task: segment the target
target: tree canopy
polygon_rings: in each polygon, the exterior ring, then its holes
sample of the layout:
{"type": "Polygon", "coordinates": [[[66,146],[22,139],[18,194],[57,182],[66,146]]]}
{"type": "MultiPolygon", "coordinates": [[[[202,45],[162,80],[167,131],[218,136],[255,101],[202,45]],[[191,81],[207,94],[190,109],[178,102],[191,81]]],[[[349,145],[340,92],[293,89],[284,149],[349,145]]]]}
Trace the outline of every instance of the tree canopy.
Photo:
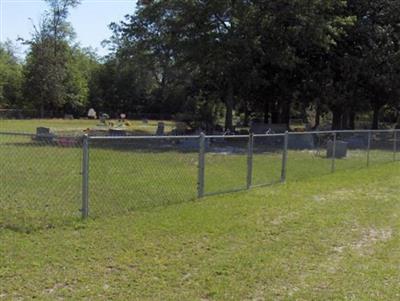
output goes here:
{"type": "MultiPolygon", "coordinates": [[[[23,94],[16,88],[14,96],[1,94],[0,105],[22,103],[26,106],[40,107],[44,110],[59,110],[78,113],[90,107],[113,114],[124,112],[132,114],[161,113],[194,123],[206,129],[213,128],[221,122],[226,129],[233,129],[235,116],[240,116],[245,125],[252,119],[262,119],[266,122],[289,123],[291,118],[306,119],[306,111],[315,111],[314,127],[318,127],[323,117],[330,119],[333,128],[354,128],[357,115],[370,117],[370,127],[377,128],[381,119],[394,122],[399,117],[400,67],[400,2],[393,0],[273,0],[269,1],[249,0],[145,0],[138,1],[136,11],[128,13],[125,20],[111,24],[112,35],[106,43],[111,51],[107,57],[100,59],[92,52],[75,45],[72,26],[68,21],[69,10],[80,3],[76,0],[47,0],[49,8],[28,43],[30,47],[25,64],[5,62],[6,52],[0,52],[0,68],[7,69],[3,77],[10,72],[19,72],[21,82],[6,85],[15,87],[23,86],[23,94]]],[[[0,89],[5,86],[7,81],[1,78],[0,89]]]]}

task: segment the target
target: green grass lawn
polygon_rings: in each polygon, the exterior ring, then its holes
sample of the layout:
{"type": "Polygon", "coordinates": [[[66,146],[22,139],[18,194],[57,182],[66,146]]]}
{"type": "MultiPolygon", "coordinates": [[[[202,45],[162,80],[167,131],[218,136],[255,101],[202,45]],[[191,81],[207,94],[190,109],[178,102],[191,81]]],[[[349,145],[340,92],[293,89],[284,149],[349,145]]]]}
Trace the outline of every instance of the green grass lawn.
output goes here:
{"type": "MultiPolygon", "coordinates": [[[[396,300],[400,298],[398,287],[400,279],[400,240],[399,163],[374,164],[368,169],[340,170],[335,174],[309,178],[298,181],[291,180],[286,184],[254,189],[246,192],[209,197],[202,200],[136,211],[117,216],[99,218],[85,222],[77,221],[73,224],[27,233],[0,228],[0,299],[9,300],[29,299],[48,300],[245,300],[396,300]]],[[[103,188],[103,193],[113,186],[103,188]]],[[[102,156],[100,149],[97,160],[102,156]]]]}
{"type": "MultiPolygon", "coordinates": [[[[47,127],[54,131],[68,131],[76,133],[83,133],[83,130],[90,128],[96,128],[99,123],[99,120],[78,119],[73,120],[57,119],[32,119],[22,120],[0,119],[0,131],[9,132],[20,132],[35,133],[37,127],[47,127]]],[[[141,121],[134,120],[129,121],[130,125],[126,129],[135,133],[135,134],[154,135],[156,132],[158,121],[150,120],[146,124],[141,121]]],[[[165,124],[165,131],[170,132],[175,126],[175,122],[169,121],[163,121],[165,124]]],[[[110,120],[116,125],[117,121],[110,120]]]]}

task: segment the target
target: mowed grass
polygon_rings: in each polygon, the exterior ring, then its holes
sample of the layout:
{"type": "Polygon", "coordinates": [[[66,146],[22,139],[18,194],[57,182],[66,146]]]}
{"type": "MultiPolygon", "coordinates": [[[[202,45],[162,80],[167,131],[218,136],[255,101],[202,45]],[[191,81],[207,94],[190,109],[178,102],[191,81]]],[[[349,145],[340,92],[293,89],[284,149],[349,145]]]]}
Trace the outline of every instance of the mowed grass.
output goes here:
{"type": "MultiPolygon", "coordinates": [[[[15,136],[0,136],[0,208],[0,227],[29,232],[39,229],[48,228],[79,222],[81,216],[82,194],[82,148],[79,142],[75,147],[64,147],[55,143],[35,142],[31,137],[15,136]]],[[[92,218],[100,218],[112,215],[119,215],[151,207],[165,206],[195,200],[197,196],[198,155],[196,151],[184,151],[176,145],[169,145],[165,148],[157,148],[160,141],[155,140],[150,147],[139,146],[134,143],[121,146],[118,142],[109,140],[100,143],[92,142],[90,148],[89,193],[90,198],[89,213],[92,218]]],[[[205,176],[205,191],[206,195],[245,189],[247,174],[247,157],[244,148],[242,153],[220,153],[209,150],[206,155],[205,176]]],[[[297,151],[291,150],[288,155],[287,172],[287,182],[302,180],[330,174],[332,161],[326,158],[324,152],[317,154],[313,151],[297,151]]],[[[261,152],[256,150],[253,159],[253,182],[255,186],[272,184],[280,181],[282,160],[282,151],[261,152]]],[[[353,150],[346,159],[335,160],[337,171],[366,167],[366,152],[353,150]]],[[[371,165],[392,162],[393,152],[373,149],[370,154],[371,165]]]]}
{"type": "MultiPolygon", "coordinates": [[[[81,132],[83,135],[83,131],[89,128],[91,129],[96,128],[100,124],[99,120],[77,119],[73,120],[57,119],[32,119],[22,120],[4,119],[0,119],[0,132],[18,132],[35,133],[37,127],[47,127],[54,131],[67,131],[77,133],[81,132]]],[[[154,120],[150,120],[146,123],[139,120],[127,120],[130,124],[126,129],[136,134],[150,135],[154,135],[156,132],[158,121],[154,120]]],[[[165,131],[169,132],[177,125],[172,121],[162,121],[165,125],[165,131]]],[[[109,120],[114,123],[115,126],[119,122],[115,120],[109,120]]]]}
{"type": "Polygon", "coordinates": [[[0,298],[7,300],[29,299],[48,300],[244,300],[396,300],[400,298],[398,287],[400,279],[400,253],[398,247],[400,243],[400,205],[399,198],[400,166],[398,162],[372,166],[368,169],[342,171],[332,174],[249,191],[210,197],[197,201],[137,211],[117,216],[100,218],[58,228],[36,231],[30,234],[4,229],[0,230],[0,298]]]}

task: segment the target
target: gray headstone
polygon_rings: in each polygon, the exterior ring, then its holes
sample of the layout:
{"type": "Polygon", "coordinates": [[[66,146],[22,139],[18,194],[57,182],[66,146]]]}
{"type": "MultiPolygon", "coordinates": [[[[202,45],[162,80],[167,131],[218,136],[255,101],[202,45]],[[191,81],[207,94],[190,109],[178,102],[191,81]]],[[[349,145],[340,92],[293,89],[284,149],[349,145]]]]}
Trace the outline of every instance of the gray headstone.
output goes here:
{"type": "MultiPolygon", "coordinates": [[[[344,141],[336,141],[335,154],[335,158],[344,158],[348,155],[347,154],[348,143],[344,141]]],[[[333,141],[331,140],[330,139],[327,143],[327,158],[332,158],[333,156],[333,141]]]]}
{"type": "Polygon", "coordinates": [[[104,114],[101,114],[100,117],[100,123],[101,123],[105,124],[107,119],[108,119],[108,115],[104,114]]]}
{"type": "Polygon", "coordinates": [[[50,129],[46,127],[37,127],[36,130],[36,135],[49,135],[50,133],[50,129]]]}
{"type": "Polygon", "coordinates": [[[40,141],[47,142],[51,142],[55,136],[53,135],[55,134],[50,133],[50,129],[46,127],[37,127],[36,131],[36,135],[35,139],[40,141]]]}
{"type": "Polygon", "coordinates": [[[158,136],[162,136],[164,135],[165,125],[163,122],[159,122],[157,126],[156,135],[158,136]]]}

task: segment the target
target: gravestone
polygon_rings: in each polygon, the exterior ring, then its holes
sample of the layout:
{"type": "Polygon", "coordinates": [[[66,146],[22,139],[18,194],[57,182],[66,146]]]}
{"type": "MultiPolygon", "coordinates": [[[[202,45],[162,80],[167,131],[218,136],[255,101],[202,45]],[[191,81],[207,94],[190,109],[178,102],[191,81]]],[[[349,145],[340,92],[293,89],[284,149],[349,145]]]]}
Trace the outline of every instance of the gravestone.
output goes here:
{"type": "Polygon", "coordinates": [[[88,118],[91,119],[95,119],[97,118],[97,114],[95,110],[92,108],[90,108],[88,112],[88,118]]]}
{"type": "Polygon", "coordinates": [[[107,114],[101,114],[100,117],[100,123],[102,124],[106,124],[106,120],[110,118],[109,117],[107,114]]]}
{"type": "Polygon", "coordinates": [[[164,135],[165,125],[163,122],[159,122],[157,126],[156,135],[158,136],[162,136],[164,135]]]}
{"type": "Polygon", "coordinates": [[[39,141],[45,142],[49,142],[53,141],[53,140],[55,136],[54,134],[50,133],[50,129],[46,127],[37,127],[36,130],[36,134],[35,139],[39,141]]]}
{"type": "Polygon", "coordinates": [[[36,135],[39,136],[46,136],[50,135],[50,129],[46,127],[37,127],[36,131],[36,135]]]}
{"type": "MultiPolygon", "coordinates": [[[[347,156],[347,152],[348,144],[346,141],[336,141],[335,154],[335,158],[341,159],[339,158],[344,158],[347,156]]],[[[330,139],[327,143],[327,158],[332,158],[333,156],[333,141],[331,140],[330,139]]]]}

